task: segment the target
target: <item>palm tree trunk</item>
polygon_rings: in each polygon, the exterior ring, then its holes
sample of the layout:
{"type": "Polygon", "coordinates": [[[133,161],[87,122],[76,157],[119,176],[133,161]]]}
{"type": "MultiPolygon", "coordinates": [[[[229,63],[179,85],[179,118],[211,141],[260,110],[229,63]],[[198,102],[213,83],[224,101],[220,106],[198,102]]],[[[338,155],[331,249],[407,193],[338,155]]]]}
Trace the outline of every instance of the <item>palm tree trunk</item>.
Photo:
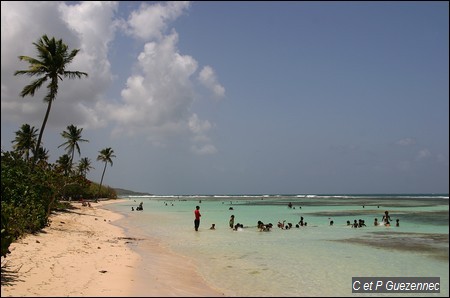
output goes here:
{"type": "Polygon", "coordinates": [[[100,195],[102,183],[106,169],[107,163],[105,160],[105,164],[102,175],[99,187],[99,191],[98,192],[96,201],[98,201],[98,198],[100,195]]]}
{"type": "Polygon", "coordinates": [[[37,143],[36,144],[36,148],[34,153],[32,167],[34,168],[35,163],[36,163],[40,145],[44,130],[48,119],[51,108],[52,102],[54,100],[50,100],[48,104],[47,110],[45,115],[44,120],[41,127],[37,143]]]}
{"type": "Polygon", "coordinates": [[[70,163],[70,170],[72,174],[73,160],[74,154],[74,150],[73,149],[71,158],[70,163]]]}

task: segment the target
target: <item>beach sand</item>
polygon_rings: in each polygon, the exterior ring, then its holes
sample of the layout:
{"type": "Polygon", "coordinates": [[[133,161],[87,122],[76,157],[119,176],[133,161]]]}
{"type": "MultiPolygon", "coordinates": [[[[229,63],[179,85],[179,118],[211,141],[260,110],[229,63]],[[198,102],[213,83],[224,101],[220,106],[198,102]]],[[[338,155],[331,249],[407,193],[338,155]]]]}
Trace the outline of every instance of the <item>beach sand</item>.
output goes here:
{"type": "Polygon", "coordinates": [[[211,297],[225,296],[221,292],[209,287],[197,272],[190,260],[166,250],[156,239],[138,239],[125,235],[124,231],[112,223],[122,216],[101,207],[119,200],[111,200],[92,204],[92,207],[85,207],[78,203],[72,203],[73,209],[55,212],[50,216],[51,224],[35,235],[28,235],[9,246],[11,253],[2,259],[1,297],[35,296],[46,297],[54,296],[125,297],[197,296],[211,297]],[[146,250],[145,255],[139,254],[132,247],[138,241],[146,250]]]}

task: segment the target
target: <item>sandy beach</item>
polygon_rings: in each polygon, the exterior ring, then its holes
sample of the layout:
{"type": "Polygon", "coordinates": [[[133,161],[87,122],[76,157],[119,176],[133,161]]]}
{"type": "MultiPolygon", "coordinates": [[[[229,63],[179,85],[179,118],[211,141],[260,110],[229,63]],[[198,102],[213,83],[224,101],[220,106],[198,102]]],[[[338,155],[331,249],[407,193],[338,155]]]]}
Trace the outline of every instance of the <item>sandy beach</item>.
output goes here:
{"type": "Polygon", "coordinates": [[[43,297],[56,296],[122,297],[201,296],[208,297],[225,295],[208,286],[197,272],[195,266],[186,258],[172,253],[166,249],[155,239],[139,239],[126,236],[123,230],[112,223],[122,216],[101,207],[118,201],[117,200],[96,202],[90,207],[83,206],[79,203],[73,203],[73,208],[63,212],[55,212],[51,216],[51,225],[35,235],[28,235],[9,246],[11,253],[6,258],[2,257],[1,297],[35,296],[43,297]],[[147,250],[144,257],[132,249],[132,245],[141,245],[147,250]],[[146,268],[150,263],[152,268],[146,268]]]}

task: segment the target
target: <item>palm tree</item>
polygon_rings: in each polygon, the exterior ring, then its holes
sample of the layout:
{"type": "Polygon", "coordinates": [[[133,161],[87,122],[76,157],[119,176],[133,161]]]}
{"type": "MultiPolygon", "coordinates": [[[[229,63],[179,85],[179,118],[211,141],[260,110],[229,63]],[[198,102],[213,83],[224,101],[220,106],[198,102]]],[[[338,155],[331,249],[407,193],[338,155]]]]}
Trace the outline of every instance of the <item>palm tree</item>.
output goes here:
{"type": "Polygon", "coordinates": [[[69,172],[70,172],[71,168],[70,158],[68,154],[63,154],[63,155],[59,157],[60,158],[56,161],[57,167],[57,168],[63,171],[66,176],[69,172]]]}
{"type": "Polygon", "coordinates": [[[36,128],[34,126],[32,127],[28,124],[22,124],[21,129],[15,132],[16,136],[12,143],[16,143],[13,145],[13,149],[18,152],[22,155],[25,155],[25,158],[28,162],[29,158],[30,151],[34,151],[35,146],[36,142],[37,132],[36,128]]]}
{"type": "Polygon", "coordinates": [[[65,145],[65,149],[71,157],[70,160],[70,164],[72,168],[74,154],[76,149],[79,155],[81,154],[80,151],[79,142],[89,142],[89,141],[81,138],[81,133],[83,129],[83,128],[78,129],[77,127],[73,125],[69,125],[68,127],[67,125],[67,131],[62,131],[61,136],[67,140],[66,142],[58,146],[58,148],[65,145]]]}
{"type": "Polygon", "coordinates": [[[94,169],[93,168],[91,165],[91,161],[89,158],[86,157],[82,158],[81,158],[79,163],[78,166],[78,171],[81,176],[86,177],[87,171],[88,173],[90,169],[94,169]]]}
{"type": "MultiPolygon", "coordinates": [[[[71,63],[80,50],[76,48],[69,53],[68,46],[63,43],[62,39],[56,40],[53,36],[50,40],[47,35],[43,35],[37,42],[32,44],[37,48],[38,55],[38,59],[27,56],[19,56],[19,60],[28,62],[29,66],[28,70],[20,70],[15,72],[14,75],[19,75],[38,76],[38,78],[24,87],[20,94],[21,97],[29,96],[34,96],[35,92],[48,80],[50,81],[47,86],[48,92],[44,98],[44,102],[48,104],[46,113],[40,130],[35,152],[39,152],[39,148],[51,108],[52,104],[56,97],[58,92],[58,80],[62,80],[67,77],[70,79],[74,78],[88,77],[87,73],[76,71],[69,71],[65,70],[66,66],[71,63]]],[[[34,156],[33,165],[36,160],[36,156],[34,156]]]]}
{"type": "Polygon", "coordinates": [[[103,180],[107,164],[108,163],[110,163],[112,167],[113,163],[111,158],[115,157],[114,152],[112,149],[113,148],[105,148],[98,152],[100,153],[97,158],[98,161],[102,161],[105,163],[101,179],[98,193],[97,198],[99,197],[103,180]]]}
{"type": "Polygon", "coordinates": [[[34,150],[33,149],[34,159],[38,162],[36,163],[42,162],[44,166],[45,165],[47,164],[49,156],[49,150],[48,150],[44,147],[39,147],[38,152],[34,152],[34,150]]]}

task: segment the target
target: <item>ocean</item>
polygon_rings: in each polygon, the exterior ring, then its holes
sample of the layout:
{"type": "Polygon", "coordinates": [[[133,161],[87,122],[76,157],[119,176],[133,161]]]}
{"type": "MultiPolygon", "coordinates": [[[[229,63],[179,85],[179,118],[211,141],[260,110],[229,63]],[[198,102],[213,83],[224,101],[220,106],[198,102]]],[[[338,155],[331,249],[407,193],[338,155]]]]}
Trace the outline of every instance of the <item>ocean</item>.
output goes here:
{"type": "MultiPolygon", "coordinates": [[[[176,196],[126,196],[127,201],[104,206],[125,216],[115,224],[124,228],[129,237],[158,238],[171,250],[187,257],[198,266],[199,273],[210,284],[229,296],[260,296],[270,297],[293,296],[400,296],[449,296],[449,206],[448,195],[428,194],[400,195],[396,194],[368,195],[208,195],[176,196]],[[352,293],[352,277],[440,277],[440,293],[404,293],[400,294],[352,293]],[[198,205],[202,214],[199,232],[194,231],[194,209],[198,205]],[[391,218],[391,226],[374,226],[375,217],[380,223],[386,210],[391,218]],[[257,226],[258,221],[274,224],[270,232],[261,232],[257,226]],[[242,229],[234,230],[229,227],[230,215],[235,215],[235,222],[243,225],[242,229]],[[356,228],[346,225],[363,219],[366,226],[356,228]],[[284,221],[285,225],[292,224],[290,229],[279,228],[277,224],[284,221]],[[130,211],[142,203],[144,211],[130,211]],[[302,216],[307,225],[296,227],[302,216]],[[215,230],[210,230],[211,224],[215,224],[215,230]],[[399,226],[394,225],[398,218],[399,226]]],[[[145,257],[145,251],[137,245],[135,250],[145,257]]]]}

